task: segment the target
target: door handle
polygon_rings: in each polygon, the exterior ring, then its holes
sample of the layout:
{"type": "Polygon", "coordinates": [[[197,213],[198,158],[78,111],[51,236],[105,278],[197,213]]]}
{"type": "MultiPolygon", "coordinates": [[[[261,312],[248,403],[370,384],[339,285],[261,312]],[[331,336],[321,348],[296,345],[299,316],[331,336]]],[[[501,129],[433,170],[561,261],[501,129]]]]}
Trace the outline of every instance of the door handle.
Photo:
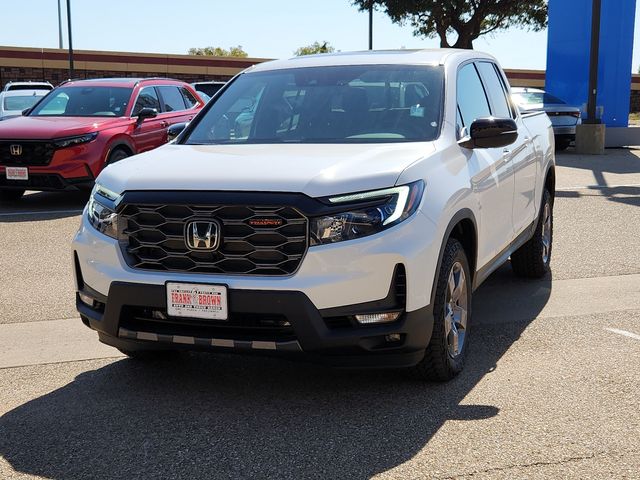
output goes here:
{"type": "Polygon", "coordinates": [[[160,127],[164,127],[163,128],[168,126],[169,125],[167,121],[162,121],[160,125],[162,126],[160,127]]]}

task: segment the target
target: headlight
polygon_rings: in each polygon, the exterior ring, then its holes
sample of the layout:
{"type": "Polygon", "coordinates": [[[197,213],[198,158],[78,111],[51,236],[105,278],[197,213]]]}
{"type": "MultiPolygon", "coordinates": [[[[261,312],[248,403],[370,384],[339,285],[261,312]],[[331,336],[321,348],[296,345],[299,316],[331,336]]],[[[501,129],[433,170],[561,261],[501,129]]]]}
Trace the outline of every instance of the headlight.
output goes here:
{"type": "Polygon", "coordinates": [[[419,206],[424,189],[424,181],[419,181],[411,184],[380,190],[340,196],[329,198],[331,204],[349,203],[353,204],[349,210],[321,217],[312,218],[310,222],[310,229],[311,245],[331,243],[358,238],[374,234],[403,221],[413,214],[419,206]],[[356,205],[361,203],[362,207],[356,205]]]}
{"type": "Polygon", "coordinates": [[[53,141],[54,145],[58,148],[63,148],[89,142],[93,140],[98,136],[98,132],[93,132],[93,133],[77,136],[65,138],[58,139],[53,141]]]}
{"type": "Polygon", "coordinates": [[[89,222],[100,232],[112,238],[117,238],[118,234],[117,215],[115,211],[115,202],[119,199],[119,195],[105,188],[98,184],[96,184],[93,190],[87,206],[87,214],[89,222]]]}

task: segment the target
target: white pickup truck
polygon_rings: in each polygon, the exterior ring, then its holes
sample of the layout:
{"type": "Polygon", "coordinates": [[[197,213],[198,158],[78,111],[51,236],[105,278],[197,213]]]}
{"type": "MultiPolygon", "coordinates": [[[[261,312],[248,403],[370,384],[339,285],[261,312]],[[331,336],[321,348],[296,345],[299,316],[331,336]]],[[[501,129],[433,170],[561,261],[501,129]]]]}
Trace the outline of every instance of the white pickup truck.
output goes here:
{"type": "Polygon", "coordinates": [[[472,50],[400,50],[312,56],[259,64],[237,75],[170,144],[111,165],[100,174],[72,246],[77,285],[77,307],[84,323],[98,332],[100,340],[134,357],[144,358],[181,349],[265,352],[322,361],[339,366],[408,367],[422,379],[448,380],[463,369],[471,324],[472,292],[509,256],[516,275],[540,278],[549,271],[555,178],[553,129],[545,113],[522,116],[510,100],[508,80],[493,57],[472,50]]]}

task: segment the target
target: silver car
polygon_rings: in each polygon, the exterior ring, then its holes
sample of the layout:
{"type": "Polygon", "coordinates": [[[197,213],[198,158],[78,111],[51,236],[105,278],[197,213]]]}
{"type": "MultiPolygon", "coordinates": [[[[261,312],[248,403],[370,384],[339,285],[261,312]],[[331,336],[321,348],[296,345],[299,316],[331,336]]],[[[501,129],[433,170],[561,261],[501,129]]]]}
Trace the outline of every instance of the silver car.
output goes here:
{"type": "Polygon", "coordinates": [[[575,140],[576,126],[581,123],[581,113],[580,108],[568,105],[563,101],[541,89],[521,87],[512,87],[512,98],[522,111],[545,111],[551,120],[553,128],[557,150],[564,150],[575,140]]]}
{"type": "Polygon", "coordinates": [[[21,116],[23,111],[32,107],[44,96],[51,90],[39,89],[26,90],[22,89],[20,90],[12,90],[0,92],[0,120],[6,120],[13,117],[21,116]]]}

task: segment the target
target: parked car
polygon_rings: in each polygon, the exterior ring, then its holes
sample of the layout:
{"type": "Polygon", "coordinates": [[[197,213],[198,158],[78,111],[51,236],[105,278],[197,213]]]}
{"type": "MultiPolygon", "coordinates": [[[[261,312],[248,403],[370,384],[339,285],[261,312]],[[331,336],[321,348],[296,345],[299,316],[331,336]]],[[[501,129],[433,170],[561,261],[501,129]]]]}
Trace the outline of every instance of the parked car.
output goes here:
{"type": "Polygon", "coordinates": [[[158,147],[167,141],[167,129],[171,124],[190,121],[204,104],[190,85],[176,80],[155,78],[151,79],[113,78],[72,81],[63,84],[52,91],[24,115],[7,122],[0,122],[0,199],[13,200],[20,198],[26,190],[65,190],[91,187],[96,177],[105,166],[129,156],[158,147]]]}
{"type": "Polygon", "coordinates": [[[236,77],[170,144],[106,168],[99,177],[73,242],[77,308],[84,324],[97,331],[101,341],[137,358],[178,349],[249,351],[302,356],[340,366],[411,367],[420,378],[448,380],[461,371],[467,354],[471,322],[472,292],[509,257],[516,275],[539,278],[548,272],[551,258],[555,175],[552,127],[548,117],[542,112],[522,114],[511,104],[507,79],[493,56],[466,50],[405,50],[302,57],[259,64],[236,77]],[[243,114],[242,131],[236,130],[236,118],[243,114]]]}
{"type": "Polygon", "coordinates": [[[44,96],[51,90],[37,90],[12,90],[0,92],[0,121],[14,117],[21,116],[23,111],[32,107],[44,96]]]}
{"type": "Polygon", "coordinates": [[[45,90],[49,91],[54,88],[52,84],[48,82],[44,81],[10,81],[5,84],[3,90],[4,92],[20,90],[45,90]]]}
{"type": "Polygon", "coordinates": [[[213,97],[227,82],[215,81],[203,81],[201,82],[195,82],[191,84],[197,92],[206,94],[209,99],[213,97]]]}
{"type": "Polygon", "coordinates": [[[211,97],[205,93],[201,91],[197,91],[197,92],[199,96],[205,104],[209,102],[211,99],[211,97]]]}
{"type": "Polygon", "coordinates": [[[570,146],[571,142],[575,141],[576,126],[581,124],[581,113],[580,108],[568,105],[562,100],[540,89],[521,87],[512,87],[512,97],[515,103],[525,112],[534,111],[542,111],[546,112],[552,122],[555,138],[555,145],[557,150],[564,150],[570,146]]]}

